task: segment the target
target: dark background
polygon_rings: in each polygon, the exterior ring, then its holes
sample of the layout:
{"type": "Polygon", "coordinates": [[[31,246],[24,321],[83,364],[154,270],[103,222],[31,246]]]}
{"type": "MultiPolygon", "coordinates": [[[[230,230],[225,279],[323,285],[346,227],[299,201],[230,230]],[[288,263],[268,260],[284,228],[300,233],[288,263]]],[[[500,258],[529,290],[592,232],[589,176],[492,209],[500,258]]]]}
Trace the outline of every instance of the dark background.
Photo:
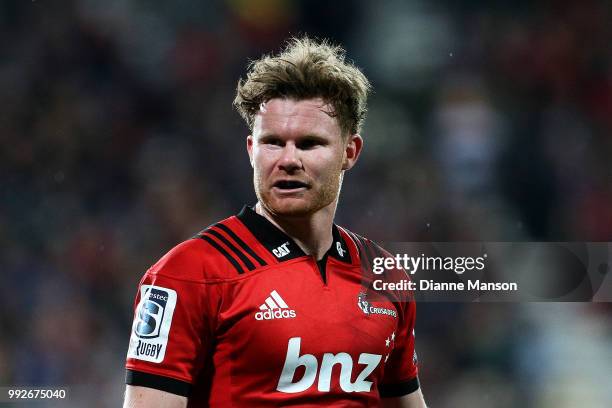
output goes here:
{"type": "MultiPolygon", "coordinates": [[[[68,385],[74,392],[65,406],[117,407],[123,398],[123,371],[137,282],[144,271],[170,247],[255,200],[245,146],[246,127],[232,107],[235,87],[249,60],[279,49],[288,35],[303,33],[328,38],[347,47],[348,54],[373,82],[374,90],[364,131],[365,150],[359,165],[346,176],[337,221],[366,236],[383,241],[612,241],[612,4],[604,1],[438,1],[320,1],[244,0],[208,1],[79,0],[55,2],[37,0],[0,2],[0,385],[68,385]]],[[[612,407],[612,322],[609,303],[532,303],[520,304],[420,303],[416,333],[423,389],[431,407],[612,407]]]]}

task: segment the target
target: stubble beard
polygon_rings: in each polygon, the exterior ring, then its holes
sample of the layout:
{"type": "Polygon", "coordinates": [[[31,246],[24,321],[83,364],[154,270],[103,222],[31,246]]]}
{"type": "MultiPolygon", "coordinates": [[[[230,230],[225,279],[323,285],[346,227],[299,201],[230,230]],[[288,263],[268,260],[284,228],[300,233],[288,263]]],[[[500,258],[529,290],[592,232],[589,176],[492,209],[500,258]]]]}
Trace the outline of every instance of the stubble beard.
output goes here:
{"type": "Polygon", "coordinates": [[[315,191],[312,187],[304,192],[305,198],[281,198],[273,194],[270,187],[266,187],[265,183],[258,174],[254,173],[254,187],[257,198],[259,202],[269,214],[282,217],[303,217],[312,215],[324,208],[335,202],[339,195],[342,183],[343,175],[342,171],[331,175],[325,180],[324,180],[315,191]]]}

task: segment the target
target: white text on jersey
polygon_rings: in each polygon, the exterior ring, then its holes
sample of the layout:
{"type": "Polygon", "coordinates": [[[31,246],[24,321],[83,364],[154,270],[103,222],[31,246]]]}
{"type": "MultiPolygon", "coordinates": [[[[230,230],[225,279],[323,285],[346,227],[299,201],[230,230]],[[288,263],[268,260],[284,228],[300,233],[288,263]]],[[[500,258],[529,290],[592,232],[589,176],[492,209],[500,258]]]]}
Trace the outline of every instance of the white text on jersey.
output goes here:
{"type": "Polygon", "coordinates": [[[373,382],[365,380],[376,368],[383,357],[377,354],[363,353],[359,355],[358,364],[366,365],[353,383],[351,380],[353,365],[353,360],[350,354],[342,352],[337,354],[324,353],[319,370],[317,358],[313,355],[309,354],[300,355],[301,337],[294,337],[289,340],[285,362],[278,383],[277,390],[286,393],[295,393],[305,391],[313,385],[319,371],[319,378],[317,388],[320,392],[329,392],[331,387],[331,380],[333,365],[340,364],[340,374],[339,383],[344,392],[370,392],[373,382]],[[305,370],[301,379],[293,383],[294,374],[299,366],[304,366],[305,370]]]}

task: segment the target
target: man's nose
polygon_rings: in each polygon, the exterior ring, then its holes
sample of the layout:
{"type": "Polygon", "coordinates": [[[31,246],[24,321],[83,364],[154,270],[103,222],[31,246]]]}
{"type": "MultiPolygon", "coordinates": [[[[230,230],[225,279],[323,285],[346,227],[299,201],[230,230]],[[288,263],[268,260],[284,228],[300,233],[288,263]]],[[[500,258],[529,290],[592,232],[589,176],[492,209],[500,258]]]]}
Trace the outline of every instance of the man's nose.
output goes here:
{"type": "Polygon", "coordinates": [[[302,165],[299,153],[299,149],[292,143],[287,143],[283,148],[282,155],[279,161],[279,167],[287,172],[292,172],[301,169],[302,165]]]}

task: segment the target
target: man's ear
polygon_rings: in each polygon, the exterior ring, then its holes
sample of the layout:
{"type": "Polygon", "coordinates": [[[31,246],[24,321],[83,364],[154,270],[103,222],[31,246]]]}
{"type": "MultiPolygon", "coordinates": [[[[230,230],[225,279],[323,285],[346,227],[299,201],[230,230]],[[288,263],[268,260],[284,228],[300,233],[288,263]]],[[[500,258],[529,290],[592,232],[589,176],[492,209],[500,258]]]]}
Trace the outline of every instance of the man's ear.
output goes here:
{"type": "Polygon", "coordinates": [[[347,141],[344,153],[344,159],[342,167],[342,170],[348,170],[354,166],[359,157],[363,147],[363,141],[362,137],[358,134],[353,134],[348,136],[348,141],[347,141]]]}
{"type": "Polygon", "coordinates": [[[253,143],[254,143],[252,135],[248,135],[246,139],[246,144],[247,152],[249,156],[249,160],[252,167],[253,167],[253,143]]]}

